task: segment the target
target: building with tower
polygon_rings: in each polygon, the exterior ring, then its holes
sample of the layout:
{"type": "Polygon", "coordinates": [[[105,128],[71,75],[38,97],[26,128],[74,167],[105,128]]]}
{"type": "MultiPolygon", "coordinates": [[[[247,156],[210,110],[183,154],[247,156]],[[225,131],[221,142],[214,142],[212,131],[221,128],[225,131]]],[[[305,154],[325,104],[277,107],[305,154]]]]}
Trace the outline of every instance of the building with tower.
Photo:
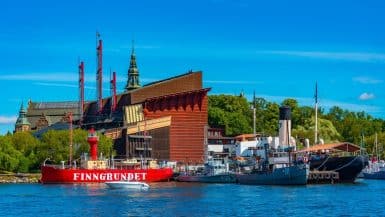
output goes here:
{"type": "MultiPolygon", "coordinates": [[[[117,94],[115,81],[111,79],[111,96],[100,98],[99,93],[94,101],[84,102],[84,79],[84,62],[79,67],[79,102],[58,102],[54,103],[46,102],[39,104],[29,103],[26,117],[35,130],[44,130],[38,126],[50,127],[56,123],[68,120],[66,117],[69,113],[73,114],[74,124],[84,129],[94,128],[114,140],[114,146],[120,158],[132,158],[149,157],[166,161],[175,161],[187,163],[203,163],[207,150],[208,106],[208,99],[207,94],[210,88],[204,88],[202,84],[202,71],[190,71],[180,75],[143,85],[140,85],[140,76],[133,47],[131,53],[127,82],[124,92],[117,94]]],[[[102,42],[100,39],[97,49],[98,57],[97,84],[101,84],[102,74],[101,64],[102,58],[102,42]]],[[[97,85],[98,94],[102,85],[97,85]]]]}

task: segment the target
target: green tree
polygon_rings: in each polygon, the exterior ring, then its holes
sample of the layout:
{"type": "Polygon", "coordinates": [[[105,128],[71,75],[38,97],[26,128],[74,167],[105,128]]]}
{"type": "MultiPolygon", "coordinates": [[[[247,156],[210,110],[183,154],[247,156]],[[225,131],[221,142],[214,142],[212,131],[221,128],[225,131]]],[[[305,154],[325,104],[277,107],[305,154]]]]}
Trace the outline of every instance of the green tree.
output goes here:
{"type": "MultiPolygon", "coordinates": [[[[60,163],[60,161],[68,161],[69,159],[70,140],[69,135],[69,130],[52,131],[47,132],[43,135],[41,140],[42,144],[38,149],[38,154],[37,158],[41,163],[48,157],[56,163],[60,163]]],[[[89,151],[89,145],[87,142],[87,131],[79,129],[73,130],[73,160],[79,159],[81,154],[89,151]]],[[[110,155],[112,148],[112,140],[101,134],[99,134],[98,153],[102,153],[105,155],[110,155]]]]}
{"type": "Polygon", "coordinates": [[[238,96],[222,95],[213,95],[209,97],[209,110],[208,108],[209,124],[211,126],[224,127],[226,135],[232,136],[241,134],[246,133],[251,133],[252,129],[251,125],[252,113],[250,108],[250,104],[247,102],[246,98],[238,96]]]}
{"type": "Polygon", "coordinates": [[[11,171],[17,171],[20,162],[19,159],[23,156],[21,152],[15,149],[12,140],[12,135],[8,134],[4,136],[0,136],[0,170],[11,171]]]}

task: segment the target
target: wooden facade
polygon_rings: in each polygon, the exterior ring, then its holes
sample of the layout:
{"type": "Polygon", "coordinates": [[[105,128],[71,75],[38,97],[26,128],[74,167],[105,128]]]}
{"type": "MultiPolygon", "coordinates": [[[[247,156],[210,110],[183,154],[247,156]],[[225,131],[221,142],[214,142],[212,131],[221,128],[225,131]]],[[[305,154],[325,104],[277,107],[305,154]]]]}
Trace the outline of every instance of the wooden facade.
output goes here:
{"type": "Polygon", "coordinates": [[[147,119],[158,118],[165,116],[171,116],[171,123],[169,135],[169,160],[188,163],[204,163],[205,147],[205,132],[208,122],[208,102],[207,93],[210,89],[201,89],[199,90],[185,92],[169,95],[147,99],[144,103],[144,113],[147,119]]]}

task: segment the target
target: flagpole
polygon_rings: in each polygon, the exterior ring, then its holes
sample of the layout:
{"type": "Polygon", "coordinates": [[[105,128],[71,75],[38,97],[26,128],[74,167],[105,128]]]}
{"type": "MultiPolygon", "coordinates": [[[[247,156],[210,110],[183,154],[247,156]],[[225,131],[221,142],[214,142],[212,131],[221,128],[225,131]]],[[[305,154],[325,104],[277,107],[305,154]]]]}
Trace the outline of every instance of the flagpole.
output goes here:
{"type": "Polygon", "coordinates": [[[315,135],[314,144],[315,146],[318,142],[318,92],[317,83],[316,81],[315,94],[315,135]]]}

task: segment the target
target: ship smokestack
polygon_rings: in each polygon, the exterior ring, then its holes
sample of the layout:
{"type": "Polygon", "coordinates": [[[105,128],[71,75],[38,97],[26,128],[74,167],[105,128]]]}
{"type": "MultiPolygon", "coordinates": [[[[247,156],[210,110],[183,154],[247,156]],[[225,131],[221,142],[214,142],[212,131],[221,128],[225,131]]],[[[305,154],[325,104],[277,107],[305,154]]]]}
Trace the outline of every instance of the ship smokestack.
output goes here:
{"type": "Polygon", "coordinates": [[[88,131],[87,143],[88,142],[90,146],[90,150],[91,160],[97,160],[98,150],[97,152],[98,141],[99,139],[96,133],[96,132],[93,127],[88,131]]]}
{"type": "Polygon", "coordinates": [[[286,106],[283,106],[279,108],[279,141],[281,146],[290,146],[291,130],[291,111],[290,107],[286,106]]]}

